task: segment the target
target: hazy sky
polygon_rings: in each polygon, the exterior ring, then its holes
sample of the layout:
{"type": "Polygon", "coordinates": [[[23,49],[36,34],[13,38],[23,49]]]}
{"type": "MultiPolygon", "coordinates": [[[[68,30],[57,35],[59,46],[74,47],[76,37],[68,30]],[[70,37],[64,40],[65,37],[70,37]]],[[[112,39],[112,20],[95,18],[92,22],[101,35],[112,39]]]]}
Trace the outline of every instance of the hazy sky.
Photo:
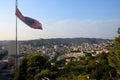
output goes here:
{"type": "MultiPolygon", "coordinates": [[[[28,26],[18,19],[18,39],[21,40],[26,40],[44,38],[67,38],[80,37],[99,38],[106,38],[113,39],[116,35],[117,37],[117,28],[120,27],[120,0],[18,0],[18,7],[21,12],[24,16],[27,16],[37,20],[41,22],[43,26],[43,30],[33,29],[28,26]]],[[[15,18],[16,20],[15,11],[15,0],[0,0],[0,40],[15,40],[15,18]]]]}

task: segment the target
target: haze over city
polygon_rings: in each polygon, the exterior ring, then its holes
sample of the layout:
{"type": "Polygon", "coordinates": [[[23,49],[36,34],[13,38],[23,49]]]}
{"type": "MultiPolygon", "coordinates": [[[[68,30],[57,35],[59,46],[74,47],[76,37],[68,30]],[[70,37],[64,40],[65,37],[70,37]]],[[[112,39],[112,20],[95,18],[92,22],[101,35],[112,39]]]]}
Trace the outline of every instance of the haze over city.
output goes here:
{"type": "MultiPolygon", "coordinates": [[[[18,7],[22,14],[24,15],[35,19],[42,23],[43,30],[33,29],[24,24],[23,22],[18,19],[18,40],[27,40],[43,38],[67,38],[82,37],[97,38],[114,39],[114,38],[117,34],[117,30],[119,26],[120,28],[120,4],[119,6],[120,0],[52,0],[54,1],[46,0],[36,0],[32,1],[28,0],[18,0],[18,7]]],[[[15,40],[15,18],[16,20],[15,11],[15,0],[1,0],[0,3],[0,27],[0,40],[15,40]]]]}

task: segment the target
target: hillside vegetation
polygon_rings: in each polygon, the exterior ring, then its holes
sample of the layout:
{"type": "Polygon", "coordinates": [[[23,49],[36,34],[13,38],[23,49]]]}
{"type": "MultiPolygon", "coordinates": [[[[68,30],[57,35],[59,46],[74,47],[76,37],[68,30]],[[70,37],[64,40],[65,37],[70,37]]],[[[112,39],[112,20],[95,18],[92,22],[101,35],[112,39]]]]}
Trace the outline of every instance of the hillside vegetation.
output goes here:
{"type": "MultiPolygon", "coordinates": [[[[72,61],[66,64],[66,59],[65,59],[58,61],[54,61],[56,62],[49,61],[43,56],[38,53],[39,54],[33,54],[27,57],[24,57],[21,62],[14,78],[14,80],[48,80],[91,80],[119,80],[120,78],[120,35],[114,39],[114,47],[109,50],[109,53],[106,53],[102,52],[102,53],[95,56],[93,56],[88,53],[79,61],[74,62],[72,61]]],[[[44,39],[42,43],[46,43],[44,41],[44,39]]],[[[61,41],[59,38],[58,42],[61,41]]],[[[38,42],[41,40],[37,40],[38,42]]],[[[32,42],[31,40],[30,42],[32,42]]],[[[51,40],[50,42],[52,42],[51,40]]]]}

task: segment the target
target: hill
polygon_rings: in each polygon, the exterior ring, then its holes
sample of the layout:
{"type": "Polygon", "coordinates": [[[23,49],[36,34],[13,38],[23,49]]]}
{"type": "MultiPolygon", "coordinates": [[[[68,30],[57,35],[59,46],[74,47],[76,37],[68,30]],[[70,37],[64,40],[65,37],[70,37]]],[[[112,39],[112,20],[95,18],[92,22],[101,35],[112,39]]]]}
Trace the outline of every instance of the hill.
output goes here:
{"type": "Polygon", "coordinates": [[[98,43],[109,41],[113,41],[109,39],[105,39],[91,38],[52,38],[50,39],[39,39],[33,40],[23,41],[24,44],[29,44],[33,46],[37,46],[48,45],[52,44],[55,45],[61,44],[66,45],[73,45],[74,44],[79,45],[83,43],[96,44],[100,44],[98,43]]]}

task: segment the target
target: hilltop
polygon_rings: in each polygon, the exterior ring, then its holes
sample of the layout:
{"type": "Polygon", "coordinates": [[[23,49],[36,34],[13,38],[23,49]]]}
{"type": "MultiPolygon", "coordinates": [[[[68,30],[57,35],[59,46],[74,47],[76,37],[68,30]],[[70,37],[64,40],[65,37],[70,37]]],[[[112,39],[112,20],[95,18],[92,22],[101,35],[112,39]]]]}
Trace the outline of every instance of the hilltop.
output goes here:
{"type": "Polygon", "coordinates": [[[83,43],[95,44],[99,44],[103,42],[109,41],[113,41],[111,39],[107,39],[93,38],[52,38],[50,39],[37,39],[33,40],[21,41],[25,44],[31,44],[33,46],[39,46],[51,44],[58,45],[56,44],[70,45],[74,44],[81,45],[83,43]]]}

